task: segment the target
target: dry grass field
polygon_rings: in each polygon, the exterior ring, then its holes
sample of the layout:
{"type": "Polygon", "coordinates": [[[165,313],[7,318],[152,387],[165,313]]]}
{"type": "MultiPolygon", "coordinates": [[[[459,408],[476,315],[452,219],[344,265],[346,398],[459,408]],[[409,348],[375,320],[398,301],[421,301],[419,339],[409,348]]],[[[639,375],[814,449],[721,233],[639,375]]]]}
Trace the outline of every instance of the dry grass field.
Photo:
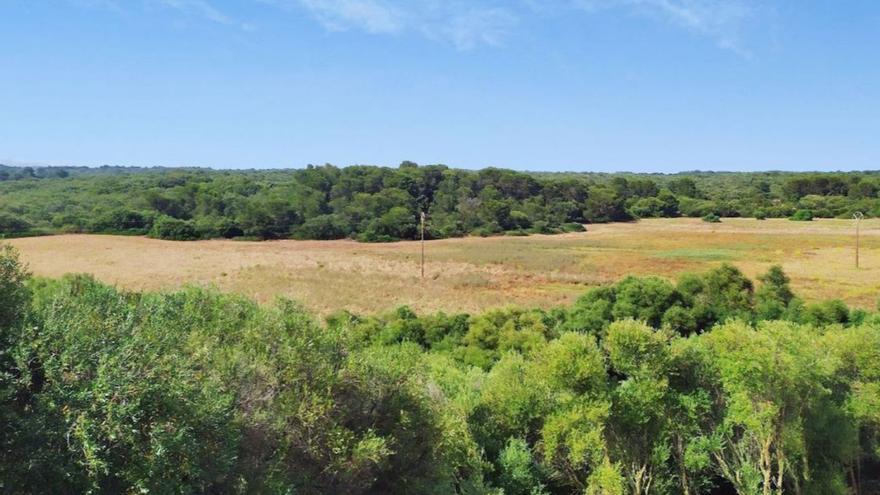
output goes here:
{"type": "Polygon", "coordinates": [[[546,307],[572,302],[590,286],[615,281],[629,274],[674,277],[683,272],[704,270],[727,261],[753,277],[779,262],[792,278],[796,291],[808,300],[838,298],[856,306],[873,308],[880,294],[880,220],[862,221],[862,269],[854,269],[854,222],[843,220],[796,221],[729,219],[718,225],[691,219],[657,219],[623,224],[591,225],[586,233],[546,236],[451,239],[427,242],[426,280],[419,280],[419,243],[363,244],[350,241],[285,241],[257,242],[223,241],[174,242],[135,237],[69,235],[11,240],[36,275],[57,276],[72,272],[90,273],[104,281],[128,289],[171,289],[187,284],[206,284],[269,302],[277,296],[290,296],[321,315],[343,308],[362,313],[384,311],[406,303],[419,311],[472,311],[511,304],[546,307]]]}

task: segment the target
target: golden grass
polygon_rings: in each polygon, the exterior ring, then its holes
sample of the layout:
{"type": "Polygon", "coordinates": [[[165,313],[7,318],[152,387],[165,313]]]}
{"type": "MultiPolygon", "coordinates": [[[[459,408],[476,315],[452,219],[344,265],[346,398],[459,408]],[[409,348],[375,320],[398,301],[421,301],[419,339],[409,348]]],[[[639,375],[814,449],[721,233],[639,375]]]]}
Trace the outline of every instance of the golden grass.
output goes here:
{"type": "Polygon", "coordinates": [[[362,313],[384,311],[405,303],[420,311],[474,311],[510,304],[546,307],[569,303],[591,286],[615,281],[629,274],[656,275],[672,278],[685,271],[701,271],[730,261],[752,278],[778,262],[792,278],[795,290],[808,300],[838,298],[857,306],[873,308],[880,293],[880,219],[862,222],[862,269],[854,269],[853,221],[833,220],[802,222],[775,220],[726,219],[719,225],[692,219],[658,219],[626,224],[591,225],[588,232],[549,236],[448,239],[427,243],[426,280],[419,280],[419,243],[361,244],[350,241],[283,241],[255,242],[223,241],[174,242],[135,237],[68,235],[11,240],[36,274],[53,277],[72,272],[85,272],[126,289],[151,290],[171,289],[190,283],[216,286],[223,290],[239,292],[265,302],[281,295],[296,299],[322,315],[343,308],[362,313]]]}

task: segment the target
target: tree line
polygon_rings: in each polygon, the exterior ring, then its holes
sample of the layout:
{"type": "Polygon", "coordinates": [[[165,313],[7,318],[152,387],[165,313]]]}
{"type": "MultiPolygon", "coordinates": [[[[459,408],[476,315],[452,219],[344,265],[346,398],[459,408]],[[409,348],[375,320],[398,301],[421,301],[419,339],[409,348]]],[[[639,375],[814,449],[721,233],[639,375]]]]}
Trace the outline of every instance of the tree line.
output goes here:
{"type": "Polygon", "coordinates": [[[196,287],[168,293],[126,293],[79,274],[57,279],[31,279],[11,247],[0,253],[0,490],[4,493],[128,493],[567,494],[877,494],[880,463],[880,315],[829,302],[806,304],[792,293],[785,273],[774,267],[755,283],[728,265],[675,281],[632,277],[589,291],[574,305],[547,311],[518,308],[499,309],[473,315],[441,313],[419,316],[405,306],[388,314],[364,316],[341,312],[319,322],[291,300],[262,307],[242,297],[196,287]]]}
{"type": "Polygon", "coordinates": [[[173,169],[104,167],[96,169],[52,167],[44,169],[0,167],[0,237],[69,232],[131,234],[178,240],[217,238],[281,239],[355,239],[376,242],[418,238],[420,212],[428,214],[428,238],[443,238],[470,235],[518,235],[580,231],[585,224],[659,217],[703,217],[712,222],[724,217],[789,218],[806,221],[815,217],[850,218],[857,210],[868,216],[880,216],[880,175],[873,173],[698,173],[666,174],[525,173],[491,168],[478,171],[455,170],[442,165],[419,166],[407,161],[396,168],[368,166],[337,167],[328,165],[295,170],[222,171],[206,169],[173,169]]]}

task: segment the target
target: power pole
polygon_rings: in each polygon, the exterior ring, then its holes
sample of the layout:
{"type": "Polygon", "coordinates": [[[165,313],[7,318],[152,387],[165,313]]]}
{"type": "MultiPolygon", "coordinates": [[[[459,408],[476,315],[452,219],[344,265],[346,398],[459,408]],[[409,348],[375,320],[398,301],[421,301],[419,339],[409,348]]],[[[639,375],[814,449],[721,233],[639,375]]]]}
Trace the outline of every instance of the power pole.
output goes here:
{"type": "Polygon", "coordinates": [[[864,216],[862,212],[856,212],[853,214],[853,218],[856,222],[856,233],[855,256],[855,265],[857,269],[860,267],[860,229],[860,223],[864,216]]]}
{"type": "Polygon", "coordinates": [[[423,210],[420,214],[421,223],[420,221],[421,239],[420,241],[421,245],[421,278],[424,279],[425,275],[425,226],[426,216],[423,210]]]}

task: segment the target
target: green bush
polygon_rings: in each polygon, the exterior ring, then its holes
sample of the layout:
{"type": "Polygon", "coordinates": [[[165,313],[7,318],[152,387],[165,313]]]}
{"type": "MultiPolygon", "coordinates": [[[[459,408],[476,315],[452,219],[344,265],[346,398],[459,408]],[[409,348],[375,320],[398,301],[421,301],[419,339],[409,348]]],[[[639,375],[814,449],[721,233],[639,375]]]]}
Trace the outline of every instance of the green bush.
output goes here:
{"type": "Polygon", "coordinates": [[[0,491],[11,493],[298,493],[529,494],[628,494],[647,479],[656,493],[774,493],[777,477],[764,478],[759,467],[768,466],[803,493],[844,493],[875,484],[880,440],[880,329],[875,318],[835,300],[803,306],[778,266],[761,277],[759,290],[732,265],[681,277],[677,284],[653,277],[627,279],[590,290],[570,308],[553,310],[496,309],[473,315],[418,315],[407,306],[377,317],[339,313],[320,325],[297,304],[284,299],[265,307],[239,296],[194,287],[167,293],[126,293],[83,275],[31,280],[11,247],[0,252],[0,491]]]}
{"type": "Polygon", "coordinates": [[[709,223],[721,223],[721,219],[717,214],[711,213],[702,217],[702,221],[709,223]]]}
{"type": "Polygon", "coordinates": [[[17,251],[7,244],[0,244],[0,361],[10,357],[7,353],[10,338],[27,313],[30,297],[30,293],[25,284],[29,276],[26,266],[20,259],[17,251]]]}
{"type": "Polygon", "coordinates": [[[490,223],[486,225],[486,226],[474,229],[470,234],[474,236],[485,237],[489,237],[501,234],[505,231],[496,223],[490,223]]]}
{"type": "Polygon", "coordinates": [[[244,236],[244,231],[231,219],[220,217],[201,217],[193,222],[196,232],[197,238],[210,239],[221,238],[230,239],[244,236]]]}
{"type": "Polygon", "coordinates": [[[191,221],[182,220],[169,217],[160,217],[155,221],[149,234],[151,237],[168,240],[178,240],[178,241],[199,239],[199,236],[195,224],[191,221]]]}
{"type": "Polygon", "coordinates": [[[508,228],[512,230],[519,229],[527,229],[532,227],[532,222],[528,214],[518,210],[514,210],[510,212],[508,219],[508,228]]]}
{"type": "Polygon", "coordinates": [[[294,233],[294,238],[301,239],[313,239],[324,240],[341,239],[346,237],[351,233],[351,228],[345,218],[339,215],[322,215],[306,220],[302,225],[298,227],[294,233]]]}
{"type": "Polygon", "coordinates": [[[632,215],[636,218],[646,218],[659,217],[663,216],[664,210],[664,203],[655,197],[641,198],[631,206],[629,210],[632,215]]]}
{"type": "Polygon", "coordinates": [[[809,210],[802,209],[797,211],[788,219],[794,221],[812,221],[814,217],[812,212],[809,210]]]}
{"type": "Polygon", "coordinates": [[[415,239],[417,235],[417,226],[414,215],[406,208],[398,206],[392,208],[378,218],[370,221],[365,231],[357,239],[367,242],[389,242],[404,239],[415,239]]]}
{"type": "Polygon", "coordinates": [[[102,213],[87,227],[89,231],[98,233],[135,234],[146,234],[152,226],[153,222],[152,216],[139,211],[123,209],[118,209],[102,213]]]}
{"type": "Polygon", "coordinates": [[[32,228],[32,225],[27,221],[20,217],[4,213],[0,213],[0,236],[17,234],[26,232],[32,228]]]}

